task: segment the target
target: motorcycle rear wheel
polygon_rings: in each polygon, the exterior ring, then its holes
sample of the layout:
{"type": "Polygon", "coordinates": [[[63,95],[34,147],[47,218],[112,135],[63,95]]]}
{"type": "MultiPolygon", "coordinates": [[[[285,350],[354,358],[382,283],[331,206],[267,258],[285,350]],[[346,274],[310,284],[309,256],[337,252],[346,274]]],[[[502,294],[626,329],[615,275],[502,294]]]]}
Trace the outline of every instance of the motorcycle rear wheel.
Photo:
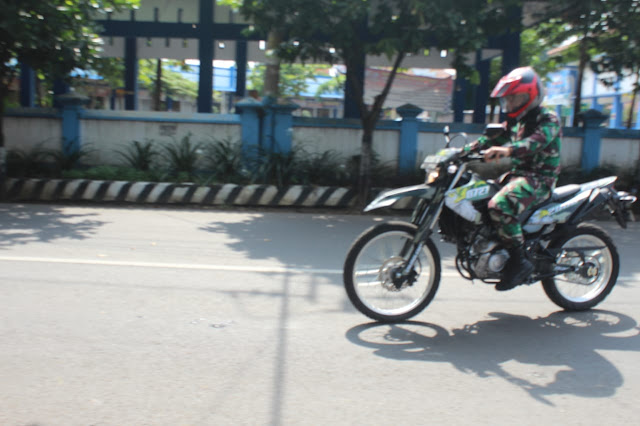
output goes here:
{"type": "Polygon", "coordinates": [[[548,248],[563,249],[556,258],[555,264],[577,266],[578,270],[542,280],[544,290],[548,297],[557,305],[567,311],[582,311],[590,309],[603,301],[612,290],[617,280],[619,269],[619,256],[615,245],[610,237],[603,229],[591,224],[582,224],[575,229],[551,242],[548,248]],[[585,258],[581,258],[579,253],[570,248],[593,247],[598,249],[581,251],[585,258]]]}
{"type": "Polygon", "coordinates": [[[346,291],[351,302],[360,312],[372,319],[382,322],[394,322],[403,321],[418,314],[433,300],[439,285],[441,270],[439,253],[433,242],[429,238],[425,243],[415,264],[412,277],[404,282],[394,282],[394,273],[402,268],[411,251],[412,243],[417,229],[414,225],[403,222],[387,222],[368,229],[357,238],[351,247],[345,260],[343,278],[346,291]]]}

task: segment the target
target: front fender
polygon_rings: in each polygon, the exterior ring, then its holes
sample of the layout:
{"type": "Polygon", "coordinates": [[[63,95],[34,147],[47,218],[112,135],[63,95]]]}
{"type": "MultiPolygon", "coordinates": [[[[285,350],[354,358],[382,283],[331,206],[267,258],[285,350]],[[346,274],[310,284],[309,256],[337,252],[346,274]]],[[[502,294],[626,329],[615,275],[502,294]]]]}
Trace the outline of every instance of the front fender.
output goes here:
{"type": "Polygon", "coordinates": [[[370,203],[365,207],[364,212],[366,212],[377,209],[391,206],[392,205],[399,200],[406,197],[415,197],[427,199],[432,198],[435,192],[435,188],[429,185],[422,184],[413,186],[406,187],[385,191],[380,194],[370,203]]]}

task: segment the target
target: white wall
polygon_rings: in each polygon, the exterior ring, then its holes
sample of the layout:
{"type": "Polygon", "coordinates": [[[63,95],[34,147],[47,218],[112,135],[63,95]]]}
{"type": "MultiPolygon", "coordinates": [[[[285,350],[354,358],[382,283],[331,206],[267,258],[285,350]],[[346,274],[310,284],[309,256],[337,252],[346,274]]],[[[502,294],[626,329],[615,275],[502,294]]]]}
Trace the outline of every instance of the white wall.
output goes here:
{"type": "Polygon", "coordinates": [[[81,120],[81,133],[84,145],[90,153],[88,162],[94,164],[121,164],[122,160],[116,151],[124,151],[136,140],[143,143],[147,140],[152,140],[158,148],[178,142],[191,132],[190,140],[193,144],[200,142],[209,143],[215,140],[227,139],[240,142],[240,125],[222,125],[208,124],[129,121],[124,122],[103,120],[81,120]]]}
{"type": "Polygon", "coordinates": [[[613,165],[626,168],[633,168],[637,166],[640,159],[640,141],[637,139],[617,139],[602,139],[601,143],[600,164],[603,165],[613,165]]]}
{"type": "MultiPolygon", "coordinates": [[[[360,154],[362,134],[362,129],[342,128],[294,126],[293,131],[293,146],[303,148],[310,153],[322,153],[328,151],[334,151],[346,158],[360,154]]],[[[397,167],[397,160],[399,145],[400,132],[395,130],[379,130],[374,133],[373,146],[374,151],[379,155],[380,161],[393,167],[397,167]]]]}
{"type": "Polygon", "coordinates": [[[572,137],[563,137],[562,141],[561,150],[561,167],[579,166],[581,162],[582,150],[582,138],[572,137]]]}
{"type": "MultiPolygon", "coordinates": [[[[123,161],[115,151],[123,151],[134,139],[143,142],[149,138],[159,145],[172,143],[191,133],[191,142],[211,142],[215,140],[229,140],[235,143],[241,143],[241,125],[235,116],[129,111],[124,112],[106,111],[91,111],[86,118],[81,120],[81,135],[84,145],[91,153],[88,159],[89,164],[118,164],[123,161]],[[123,120],[116,120],[120,114],[123,120]]],[[[6,150],[18,149],[24,151],[48,149],[61,149],[62,129],[61,119],[45,116],[52,111],[40,110],[43,115],[28,117],[7,116],[3,119],[6,150]]],[[[310,153],[322,153],[326,151],[334,151],[346,158],[360,154],[362,131],[356,128],[293,126],[293,147],[302,147],[310,153]]],[[[600,165],[635,168],[640,158],[640,139],[624,138],[603,138],[601,144],[600,165]]],[[[374,135],[373,147],[381,161],[396,168],[400,134],[399,130],[377,130],[374,135]]],[[[417,144],[416,167],[420,165],[426,155],[436,152],[445,146],[443,135],[438,132],[419,132],[417,144]]],[[[582,150],[582,138],[565,136],[562,143],[561,164],[564,168],[580,165],[582,150]]],[[[461,146],[464,142],[461,138],[452,142],[452,146],[461,146]]],[[[468,141],[474,140],[479,134],[469,134],[468,141]]]]}
{"type": "Polygon", "coordinates": [[[31,117],[5,117],[3,120],[3,125],[5,137],[5,148],[8,150],[19,150],[24,152],[28,152],[32,150],[53,149],[61,149],[62,123],[60,119],[53,118],[31,117]]]}

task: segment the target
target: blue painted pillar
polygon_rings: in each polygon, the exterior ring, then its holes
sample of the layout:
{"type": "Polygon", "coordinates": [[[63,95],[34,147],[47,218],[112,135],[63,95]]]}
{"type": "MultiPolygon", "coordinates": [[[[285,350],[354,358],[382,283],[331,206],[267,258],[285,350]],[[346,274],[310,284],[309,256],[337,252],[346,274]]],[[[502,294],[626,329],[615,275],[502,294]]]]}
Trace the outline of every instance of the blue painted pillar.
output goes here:
{"type": "Polygon", "coordinates": [[[261,125],[262,103],[254,98],[246,98],[236,104],[237,109],[241,115],[241,135],[243,156],[245,160],[249,159],[256,155],[259,147],[261,146],[261,125]]]}
{"type": "Polygon", "coordinates": [[[292,112],[300,107],[294,103],[288,103],[286,104],[272,104],[269,108],[272,112],[273,123],[272,134],[272,152],[277,152],[285,154],[291,151],[292,145],[293,121],[292,112]]]}
{"type": "Polygon", "coordinates": [[[73,93],[68,93],[55,98],[60,106],[61,104],[62,112],[62,150],[64,155],[68,156],[79,151],[81,146],[80,120],[84,106],[89,102],[89,98],[73,93]]]}
{"type": "Polygon", "coordinates": [[[639,102],[636,106],[636,109],[637,113],[636,118],[635,129],[640,129],[640,104],[639,102]]]}
{"type": "Polygon", "coordinates": [[[480,76],[480,84],[476,87],[475,96],[475,101],[473,117],[473,123],[477,123],[484,124],[486,121],[486,109],[487,103],[490,93],[489,81],[490,75],[490,60],[481,60],[481,51],[476,52],[476,68],[480,76]]]}
{"type": "Polygon", "coordinates": [[[20,104],[22,107],[31,108],[35,106],[35,96],[36,78],[34,70],[27,64],[21,63],[20,66],[20,104]]]}
{"type": "Polygon", "coordinates": [[[409,104],[405,104],[395,109],[402,118],[400,133],[400,139],[398,161],[398,174],[408,174],[414,171],[416,167],[417,144],[418,138],[418,122],[417,117],[423,110],[415,105],[409,104]]]}
{"type": "Polygon", "coordinates": [[[276,103],[273,98],[267,97],[261,102],[262,108],[260,132],[260,146],[264,149],[270,152],[287,153],[291,150],[292,142],[292,112],[300,106],[294,103],[280,104],[276,103]]]}
{"type": "Polygon", "coordinates": [[[457,78],[455,82],[454,88],[453,99],[453,104],[454,122],[464,122],[464,110],[468,85],[469,85],[468,80],[460,78],[457,78]]]}
{"type": "Polygon", "coordinates": [[[584,171],[588,172],[599,166],[601,145],[601,124],[608,119],[608,116],[596,110],[591,109],[580,113],[580,118],[583,124],[584,134],[582,149],[582,153],[581,166],[584,171]]]}
{"type": "Polygon", "coordinates": [[[125,79],[125,110],[138,110],[138,66],[137,39],[134,37],[129,37],[125,39],[125,79]]]}
{"type": "Polygon", "coordinates": [[[200,64],[199,73],[198,99],[197,104],[199,113],[212,113],[213,77],[213,68],[214,50],[213,29],[214,9],[212,0],[200,0],[199,5],[199,11],[200,15],[199,28],[200,31],[198,52],[200,64]]]}

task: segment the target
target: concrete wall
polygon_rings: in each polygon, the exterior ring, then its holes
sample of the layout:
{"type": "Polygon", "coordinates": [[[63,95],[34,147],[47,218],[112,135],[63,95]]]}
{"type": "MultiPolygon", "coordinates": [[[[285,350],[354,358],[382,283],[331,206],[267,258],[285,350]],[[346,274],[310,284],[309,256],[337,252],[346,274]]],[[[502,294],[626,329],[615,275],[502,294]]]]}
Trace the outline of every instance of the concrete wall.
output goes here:
{"type": "MultiPolygon", "coordinates": [[[[209,143],[226,139],[241,144],[241,130],[239,118],[235,115],[203,114],[189,114],[131,111],[123,112],[87,110],[81,114],[79,122],[82,145],[90,155],[83,160],[89,165],[111,165],[122,164],[122,159],[117,152],[126,150],[133,141],[144,142],[151,139],[159,147],[177,142],[190,133],[193,144],[198,142],[209,143]]],[[[7,150],[18,149],[24,151],[35,149],[62,149],[62,119],[54,113],[45,114],[38,109],[12,111],[4,120],[7,150]]]]}
{"type": "MultiPolygon", "coordinates": [[[[172,143],[191,133],[193,142],[210,142],[216,140],[229,140],[239,144],[243,143],[243,122],[240,115],[170,113],[131,111],[110,111],[80,110],[78,121],[82,143],[92,154],[88,159],[89,164],[118,164],[122,162],[117,152],[123,150],[133,141],[152,140],[160,145],[172,143]]],[[[307,152],[316,153],[334,151],[346,158],[359,154],[362,134],[358,120],[316,119],[293,117],[293,125],[290,131],[292,146],[304,148],[307,152]]],[[[34,149],[60,149],[63,130],[61,113],[57,110],[37,109],[10,110],[4,120],[6,148],[27,151],[34,149]]],[[[601,135],[598,165],[628,168],[635,168],[640,158],[640,131],[597,129],[601,135]]],[[[397,167],[402,126],[400,121],[381,121],[374,135],[374,149],[383,163],[393,167],[397,167]]],[[[445,146],[442,130],[444,124],[419,123],[415,146],[415,166],[419,166],[425,156],[435,152],[445,146]]],[[[562,149],[562,167],[581,166],[585,129],[565,128],[562,149]]],[[[479,125],[453,123],[451,127],[451,134],[466,132],[468,141],[478,138],[483,128],[479,125]]],[[[462,146],[464,139],[455,139],[451,146],[462,146]]]]}
{"type": "Polygon", "coordinates": [[[21,116],[6,116],[3,120],[3,126],[5,137],[5,146],[7,150],[16,149],[26,152],[36,149],[61,149],[62,120],[58,115],[57,110],[31,109],[25,109],[18,111],[14,111],[21,116]]]}
{"type": "MultiPolygon", "coordinates": [[[[306,128],[295,128],[293,134],[293,146],[304,148],[306,152],[313,153],[322,153],[326,151],[335,151],[345,157],[351,157],[360,154],[362,134],[362,130],[348,129],[306,128]]],[[[378,156],[380,161],[396,168],[398,157],[398,131],[386,130],[380,130],[375,133],[373,143],[373,149],[378,156]]]]}
{"type": "Polygon", "coordinates": [[[92,111],[80,120],[83,143],[91,153],[89,162],[93,164],[119,164],[123,162],[116,151],[125,151],[132,141],[144,142],[149,139],[160,147],[178,142],[184,137],[191,134],[191,143],[208,143],[221,140],[229,140],[240,143],[241,139],[240,125],[237,116],[226,116],[210,114],[184,114],[130,111],[128,112],[92,111]]]}
{"type": "Polygon", "coordinates": [[[608,139],[602,139],[600,158],[600,165],[611,165],[626,168],[633,168],[637,166],[640,158],[640,144],[638,139],[622,138],[608,139]]]}

